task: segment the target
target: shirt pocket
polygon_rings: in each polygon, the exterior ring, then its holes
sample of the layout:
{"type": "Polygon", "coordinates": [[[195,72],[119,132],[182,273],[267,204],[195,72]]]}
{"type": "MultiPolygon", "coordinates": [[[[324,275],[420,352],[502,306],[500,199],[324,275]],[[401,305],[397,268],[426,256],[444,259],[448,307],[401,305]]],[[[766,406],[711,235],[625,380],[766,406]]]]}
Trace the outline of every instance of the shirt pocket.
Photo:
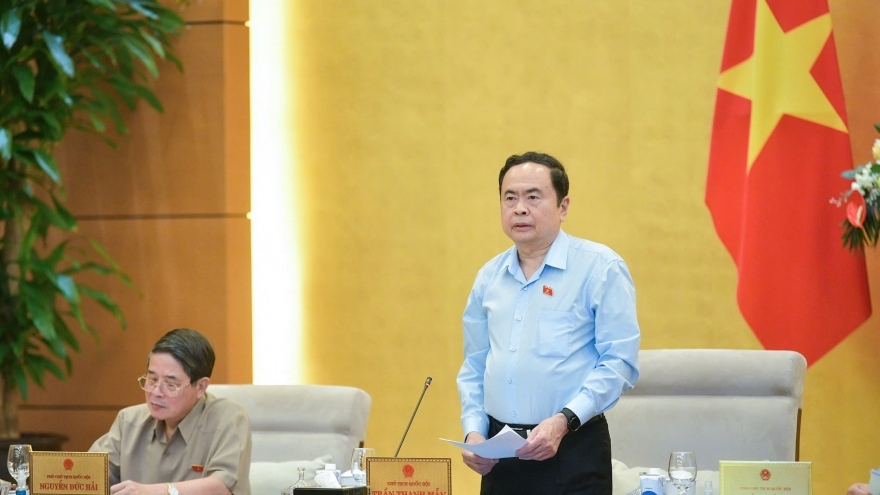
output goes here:
{"type": "Polygon", "coordinates": [[[544,357],[567,357],[570,352],[572,339],[576,324],[576,318],[574,313],[544,310],[538,315],[536,355],[544,357]]]}

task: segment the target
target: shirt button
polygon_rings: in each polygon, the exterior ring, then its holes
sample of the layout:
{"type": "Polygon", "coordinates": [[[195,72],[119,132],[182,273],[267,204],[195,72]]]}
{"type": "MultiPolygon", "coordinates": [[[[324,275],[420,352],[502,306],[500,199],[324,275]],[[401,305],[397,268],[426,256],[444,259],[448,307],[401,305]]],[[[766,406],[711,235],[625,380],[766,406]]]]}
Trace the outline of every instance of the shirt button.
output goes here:
{"type": "Polygon", "coordinates": [[[522,316],[517,316],[516,319],[518,321],[522,321],[522,316]]]}
{"type": "Polygon", "coordinates": [[[528,286],[524,286],[522,289],[523,291],[527,291],[528,290],[528,286]]]}
{"type": "Polygon", "coordinates": [[[518,416],[517,415],[516,411],[512,411],[512,416],[514,417],[518,416]]]}
{"type": "Polygon", "coordinates": [[[516,351],[516,347],[515,346],[511,346],[510,349],[511,352],[515,352],[516,351]]]}
{"type": "Polygon", "coordinates": [[[508,379],[507,382],[509,384],[513,383],[512,382],[512,379],[508,379]]]}

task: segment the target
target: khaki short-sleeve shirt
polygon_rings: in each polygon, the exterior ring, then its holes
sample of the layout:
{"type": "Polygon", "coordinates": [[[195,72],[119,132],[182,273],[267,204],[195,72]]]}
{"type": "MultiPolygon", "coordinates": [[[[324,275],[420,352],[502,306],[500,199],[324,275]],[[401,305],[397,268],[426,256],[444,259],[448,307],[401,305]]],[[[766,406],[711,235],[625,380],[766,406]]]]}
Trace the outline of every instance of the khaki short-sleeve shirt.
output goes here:
{"type": "Polygon", "coordinates": [[[187,481],[212,476],[221,480],[234,495],[250,495],[249,474],[251,451],[251,434],[249,418],[243,407],[234,401],[206,393],[183,420],[169,440],[164,433],[165,423],[152,418],[146,404],[127,407],[119,412],[109,432],[97,440],[89,450],[95,452],[109,452],[110,485],[126,479],[145,484],[187,481]]]}

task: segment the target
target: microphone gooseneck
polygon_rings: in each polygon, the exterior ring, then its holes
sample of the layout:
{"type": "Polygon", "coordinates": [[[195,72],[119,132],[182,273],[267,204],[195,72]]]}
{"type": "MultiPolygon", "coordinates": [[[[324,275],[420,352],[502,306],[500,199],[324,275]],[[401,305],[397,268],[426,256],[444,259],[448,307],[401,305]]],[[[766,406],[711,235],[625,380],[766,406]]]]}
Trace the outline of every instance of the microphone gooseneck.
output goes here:
{"type": "Polygon", "coordinates": [[[399,445],[395,453],[394,457],[397,458],[403,443],[407,435],[414,418],[418,410],[425,393],[432,382],[432,378],[427,376],[424,386],[423,390],[416,405],[399,445]]]}

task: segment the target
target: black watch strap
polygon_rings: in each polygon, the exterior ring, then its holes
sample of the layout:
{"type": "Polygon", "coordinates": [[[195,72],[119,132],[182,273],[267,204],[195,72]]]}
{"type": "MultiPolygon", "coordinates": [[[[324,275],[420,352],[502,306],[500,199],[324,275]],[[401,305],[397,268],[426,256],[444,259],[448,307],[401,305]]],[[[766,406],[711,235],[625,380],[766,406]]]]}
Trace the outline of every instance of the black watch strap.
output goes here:
{"type": "Polygon", "coordinates": [[[569,431],[572,432],[576,431],[581,426],[581,422],[575,413],[568,408],[563,408],[561,412],[567,419],[567,426],[569,431]]]}

